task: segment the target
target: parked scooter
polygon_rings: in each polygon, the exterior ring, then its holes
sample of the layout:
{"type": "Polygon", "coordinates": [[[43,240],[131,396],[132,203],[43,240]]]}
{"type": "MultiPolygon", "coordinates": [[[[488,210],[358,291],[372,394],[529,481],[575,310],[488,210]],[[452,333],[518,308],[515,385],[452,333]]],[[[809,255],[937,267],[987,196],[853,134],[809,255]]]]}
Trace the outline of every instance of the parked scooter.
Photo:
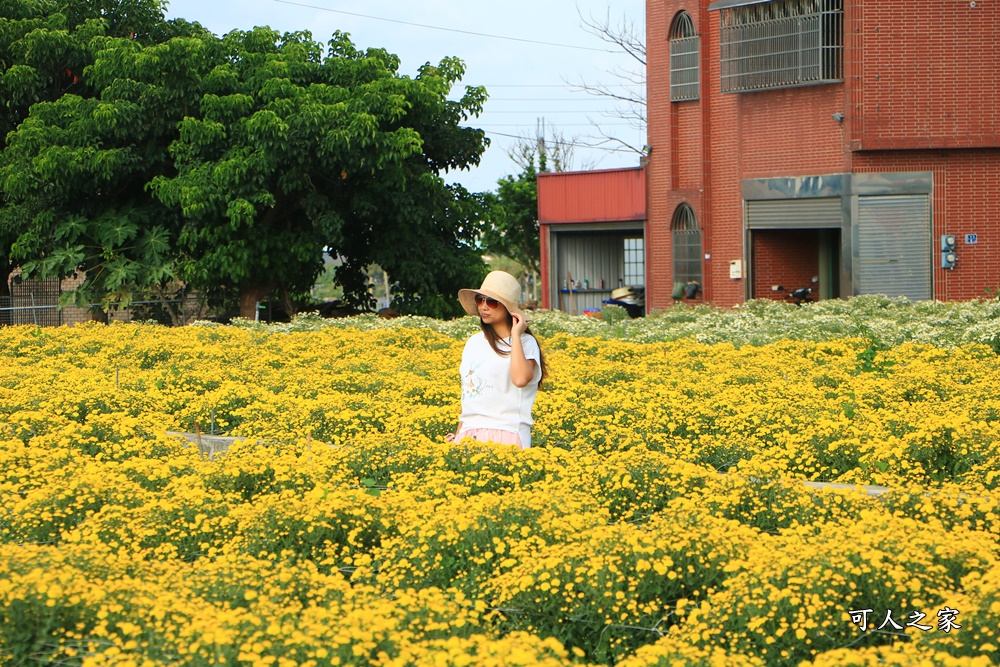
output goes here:
{"type": "MultiPolygon", "coordinates": [[[[786,298],[791,301],[800,306],[804,303],[810,303],[816,300],[813,296],[813,286],[808,287],[804,287],[791,291],[786,294],[786,298]]],[[[818,276],[813,276],[811,280],[811,285],[816,285],[819,279],[818,276]]],[[[784,287],[778,286],[779,291],[786,291],[784,287]]]]}

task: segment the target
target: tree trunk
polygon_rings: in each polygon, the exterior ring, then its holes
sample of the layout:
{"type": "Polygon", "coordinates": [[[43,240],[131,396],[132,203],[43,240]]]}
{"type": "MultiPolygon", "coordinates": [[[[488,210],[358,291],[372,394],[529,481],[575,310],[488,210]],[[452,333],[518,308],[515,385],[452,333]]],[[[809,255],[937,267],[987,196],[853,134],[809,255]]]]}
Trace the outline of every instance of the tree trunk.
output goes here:
{"type": "Polygon", "coordinates": [[[282,305],[290,321],[297,313],[296,305],[288,291],[285,289],[281,289],[281,297],[282,305]]]}
{"type": "Polygon", "coordinates": [[[161,306],[167,313],[171,320],[171,326],[178,327],[184,325],[184,312],[186,305],[186,290],[180,291],[181,303],[179,308],[174,306],[161,285],[154,285],[154,289],[160,302],[161,306]]]}
{"type": "Polygon", "coordinates": [[[240,287],[240,317],[251,320],[255,320],[257,312],[257,304],[261,301],[272,291],[273,287],[269,285],[245,285],[240,287]]]}

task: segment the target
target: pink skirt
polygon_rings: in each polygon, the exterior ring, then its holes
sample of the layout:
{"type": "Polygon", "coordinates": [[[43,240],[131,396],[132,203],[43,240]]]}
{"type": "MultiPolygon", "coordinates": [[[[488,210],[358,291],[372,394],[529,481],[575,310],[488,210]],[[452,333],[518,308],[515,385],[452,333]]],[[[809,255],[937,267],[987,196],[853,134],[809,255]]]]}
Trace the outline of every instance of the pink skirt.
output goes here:
{"type": "Polygon", "coordinates": [[[492,429],[478,428],[476,429],[464,429],[457,434],[455,440],[458,441],[466,437],[479,441],[489,441],[501,444],[515,445],[522,448],[522,441],[518,434],[514,432],[497,429],[492,429]]]}

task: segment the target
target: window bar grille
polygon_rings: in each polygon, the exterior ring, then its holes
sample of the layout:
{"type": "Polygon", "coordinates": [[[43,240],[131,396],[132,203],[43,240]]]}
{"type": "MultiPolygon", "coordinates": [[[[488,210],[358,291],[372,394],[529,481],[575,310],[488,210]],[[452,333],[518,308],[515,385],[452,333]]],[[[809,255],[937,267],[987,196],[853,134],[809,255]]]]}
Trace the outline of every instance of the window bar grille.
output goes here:
{"type": "Polygon", "coordinates": [[[816,0],[804,3],[793,0],[780,0],[775,2],[733,8],[722,11],[720,17],[721,43],[721,84],[723,92],[740,92],[827,83],[842,80],[843,22],[842,0],[816,0]]]}
{"type": "Polygon", "coordinates": [[[671,101],[698,100],[700,96],[699,81],[700,76],[699,71],[700,39],[695,30],[692,18],[687,12],[681,11],[673,22],[669,37],[670,41],[671,101]]]}

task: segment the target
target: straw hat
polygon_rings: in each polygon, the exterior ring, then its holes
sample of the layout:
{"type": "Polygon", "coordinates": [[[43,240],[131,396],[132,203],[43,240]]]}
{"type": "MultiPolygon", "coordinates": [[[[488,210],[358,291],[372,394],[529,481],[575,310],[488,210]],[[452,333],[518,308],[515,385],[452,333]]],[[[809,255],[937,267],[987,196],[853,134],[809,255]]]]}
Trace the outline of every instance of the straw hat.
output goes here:
{"type": "Polygon", "coordinates": [[[618,300],[630,296],[634,296],[633,291],[628,287],[621,287],[616,289],[611,292],[611,300],[618,300]]]}
{"type": "Polygon", "coordinates": [[[528,319],[522,311],[518,308],[517,303],[521,293],[520,283],[511,274],[501,271],[492,271],[485,278],[479,289],[461,289],[458,293],[459,300],[466,312],[472,315],[478,315],[478,308],[475,302],[475,295],[480,294],[500,301],[511,314],[517,314],[526,320],[528,319]]]}

